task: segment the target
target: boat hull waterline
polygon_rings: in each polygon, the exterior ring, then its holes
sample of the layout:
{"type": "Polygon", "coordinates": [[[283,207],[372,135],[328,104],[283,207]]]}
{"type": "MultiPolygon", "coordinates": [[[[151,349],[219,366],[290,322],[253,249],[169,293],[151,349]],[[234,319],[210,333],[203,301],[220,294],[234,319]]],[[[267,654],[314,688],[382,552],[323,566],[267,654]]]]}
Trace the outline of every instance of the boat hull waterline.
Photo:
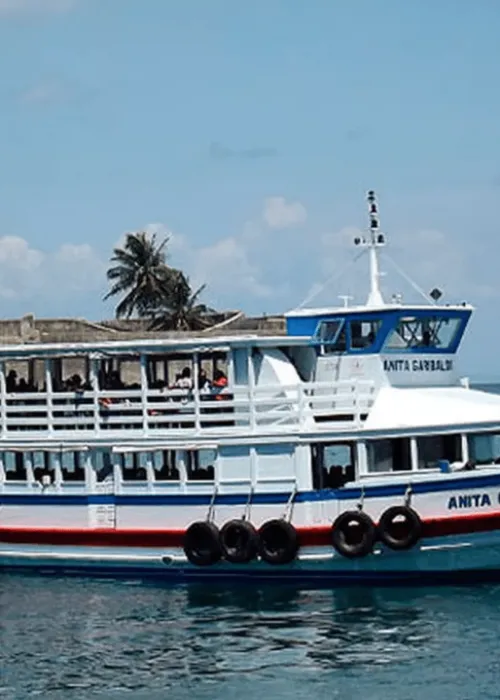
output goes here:
{"type": "MultiPolygon", "coordinates": [[[[296,494],[292,520],[298,536],[299,549],[294,560],[283,564],[270,564],[258,559],[241,565],[222,560],[210,566],[197,566],[189,562],[183,548],[187,523],[207,520],[207,507],[203,498],[183,497],[122,495],[83,496],[2,494],[0,498],[4,525],[0,529],[0,569],[54,574],[152,578],[183,582],[199,580],[225,581],[302,582],[313,585],[342,584],[438,584],[500,579],[500,515],[499,500],[500,474],[482,473],[443,475],[442,479],[413,483],[412,508],[421,516],[422,536],[412,548],[397,552],[377,540],[369,554],[351,559],[336,552],[332,542],[332,524],[336,514],[359,510],[360,494],[364,494],[362,508],[376,523],[387,508],[401,504],[409,485],[393,483],[360,489],[355,486],[330,491],[296,494]],[[55,527],[47,524],[54,519],[74,523],[78,511],[83,518],[95,499],[103,506],[114,508],[115,527],[55,527]],[[143,527],[151,516],[158,522],[158,509],[162,510],[167,527],[143,527]],[[317,513],[329,513],[326,521],[311,525],[311,508],[317,513]],[[27,499],[31,502],[28,519],[24,506],[27,499]],[[182,528],[175,527],[181,520],[185,521],[182,528]],[[434,515],[448,511],[444,517],[434,515]]],[[[261,494],[255,511],[260,523],[282,516],[288,494],[261,494]]],[[[215,520],[219,524],[242,517],[239,493],[213,501],[215,520]]]]}

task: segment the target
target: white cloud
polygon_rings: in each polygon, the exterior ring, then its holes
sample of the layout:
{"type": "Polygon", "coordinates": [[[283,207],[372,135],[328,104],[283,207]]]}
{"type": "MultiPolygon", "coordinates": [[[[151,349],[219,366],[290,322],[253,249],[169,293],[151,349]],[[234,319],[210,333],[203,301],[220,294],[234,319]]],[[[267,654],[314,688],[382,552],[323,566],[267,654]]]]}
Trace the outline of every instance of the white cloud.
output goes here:
{"type": "Polygon", "coordinates": [[[95,250],[89,245],[64,244],[53,252],[45,252],[31,247],[25,239],[15,236],[5,236],[0,238],[0,297],[28,301],[43,298],[50,299],[62,295],[98,290],[104,286],[105,265],[95,250]]]}
{"type": "Polygon", "coordinates": [[[184,270],[195,288],[203,284],[207,284],[207,292],[204,297],[214,305],[235,308],[243,305],[248,298],[266,298],[273,294],[273,288],[262,281],[259,267],[251,258],[251,250],[243,236],[219,239],[212,244],[198,248],[193,246],[185,235],[171,233],[169,246],[170,264],[184,270]]]}
{"type": "Polygon", "coordinates": [[[263,213],[262,212],[263,219],[267,226],[272,229],[284,229],[304,224],[307,218],[307,211],[304,205],[298,201],[288,201],[282,196],[268,197],[264,202],[263,213]]]}
{"type": "Polygon", "coordinates": [[[0,16],[5,16],[29,14],[57,13],[64,12],[73,8],[76,4],[76,0],[0,0],[0,16]]]}

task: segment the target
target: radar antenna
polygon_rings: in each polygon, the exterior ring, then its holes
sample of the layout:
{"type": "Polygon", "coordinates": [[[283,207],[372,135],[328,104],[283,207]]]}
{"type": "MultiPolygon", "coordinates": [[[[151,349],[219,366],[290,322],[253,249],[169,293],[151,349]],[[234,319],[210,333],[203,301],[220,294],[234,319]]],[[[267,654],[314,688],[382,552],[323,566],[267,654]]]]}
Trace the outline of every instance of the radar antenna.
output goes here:
{"type": "Polygon", "coordinates": [[[370,230],[368,238],[362,238],[358,237],[354,239],[355,245],[368,249],[370,262],[370,290],[367,302],[367,306],[374,307],[383,305],[384,303],[379,284],[380,274],[379,270],[378,249],[386,245],[386,240],[384,234],[379,231],[378,206],[374,190],[369,190],[367,196],[370,224],[370,230]]]}

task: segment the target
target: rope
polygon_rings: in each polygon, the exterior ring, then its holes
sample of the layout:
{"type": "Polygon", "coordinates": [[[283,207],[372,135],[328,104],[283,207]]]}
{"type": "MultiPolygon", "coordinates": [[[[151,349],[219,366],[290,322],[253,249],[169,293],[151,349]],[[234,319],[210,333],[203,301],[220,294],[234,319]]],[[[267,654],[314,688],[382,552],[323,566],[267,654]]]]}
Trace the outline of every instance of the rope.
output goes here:
{"type": "Polygon", "coordinates": [[[366,253],[366,249],[362,249],[360,253],[353,258],[347,265],[338,272],[333,275],[326,280],[322,285],[317,288],[306,297],[293,311],[299,310],[303,308],[308,304],[321,292],[330,284],[338,279],[351,267],[366,253]]]}
{"type": "Polygon", "coordinates": [[[416,284],[388,254],[384,252],[384,258],[387,258],[403,278],[404,278],[428,303],[430,299],[433,304],[435,302],[416,284]]]}

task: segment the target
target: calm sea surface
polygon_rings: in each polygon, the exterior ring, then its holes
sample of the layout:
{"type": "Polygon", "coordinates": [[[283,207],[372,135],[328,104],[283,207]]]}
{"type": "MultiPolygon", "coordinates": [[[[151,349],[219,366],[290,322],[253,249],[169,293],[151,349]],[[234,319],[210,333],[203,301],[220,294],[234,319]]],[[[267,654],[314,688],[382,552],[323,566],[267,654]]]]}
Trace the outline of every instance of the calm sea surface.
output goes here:
{"type": "Polygon", "coordinates": [[[291,587],[238,587],[228,591],[216,586],[169,587],[165,585],[83,579],[28,577],[5,575],[0,577],[0,697],[17,699],[37,697],[53,699],[121,698],[191,700],[210,698],[233,700],[288,698],[379,700],[498,700],[500,696],[500,586],[411,589],[346,589],[318,591],[291,587]]]}

